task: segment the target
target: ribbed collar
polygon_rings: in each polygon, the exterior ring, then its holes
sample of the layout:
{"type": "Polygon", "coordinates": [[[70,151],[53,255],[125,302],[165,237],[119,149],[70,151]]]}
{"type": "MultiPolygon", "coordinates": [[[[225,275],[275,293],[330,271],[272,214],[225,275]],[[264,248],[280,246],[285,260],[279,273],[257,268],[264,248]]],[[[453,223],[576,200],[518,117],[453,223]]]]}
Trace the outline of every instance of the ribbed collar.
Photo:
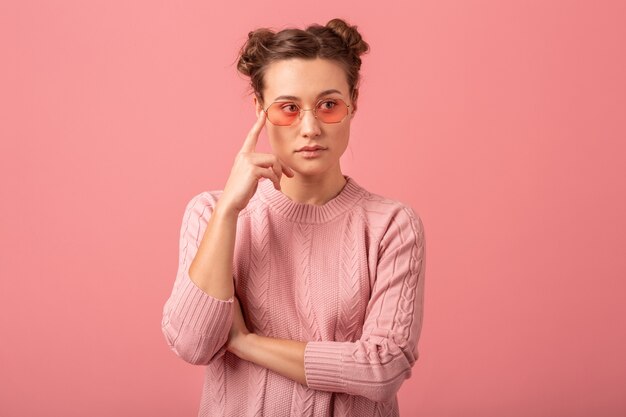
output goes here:
{"type": "Polygon", "coordinates": [[[354,205],[366,192],[351,176],[343,175],[347,182],[339,193],[332,199],[322,205],[299,203],[293,201],[280,191],[275,189],[272,180],[265,178],[261,179],[258,184],[258,194],[261,200],[270,207],[270,209],[295,222],[310,223],[322,223],[327,222],[351,209],[354,205]]]}

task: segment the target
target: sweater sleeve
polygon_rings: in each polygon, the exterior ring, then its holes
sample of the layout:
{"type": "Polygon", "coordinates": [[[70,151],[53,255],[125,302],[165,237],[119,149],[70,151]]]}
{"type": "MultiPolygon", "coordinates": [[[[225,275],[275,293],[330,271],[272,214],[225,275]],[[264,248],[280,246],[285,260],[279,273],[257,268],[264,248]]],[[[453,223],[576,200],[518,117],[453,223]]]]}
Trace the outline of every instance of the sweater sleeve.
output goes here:
{"type": "Polygon", "coordinates": [[[233,298],[223,300],[212,297],[197,286],[191,279],[188,272],[208,224],[208,221],[217,200],[210,192],[205,191],[193,197],[188,203],[185,210],[180,231],[178,268],[172,291],[163,308],[162,331],[171,350],[185,361],[195,365],[205,365],[224,354],[227,340],[233,318],[233,298]]]}
{"type": "Polygon", "coordinates": [[[403,205],[394,215],[380,242],[375,280],[365,314],[362,335],[356,342],[316,341],[308,342],[305,348],[305,375],[308,387],[319,390],[359,395],[377,402],[392,400],[405,379],[411,377],[411,370],[418,357],[417,345],[422,325],[425,266],[425,244],[423,224],[419,216],[409,207],[403,205]]]}

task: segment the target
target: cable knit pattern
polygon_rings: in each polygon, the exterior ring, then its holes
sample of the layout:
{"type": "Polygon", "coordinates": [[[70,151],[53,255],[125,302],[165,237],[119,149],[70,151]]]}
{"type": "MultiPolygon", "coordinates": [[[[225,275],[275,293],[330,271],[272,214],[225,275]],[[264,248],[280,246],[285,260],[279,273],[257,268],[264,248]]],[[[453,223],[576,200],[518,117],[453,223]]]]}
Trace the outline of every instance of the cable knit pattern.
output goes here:
{"type": "MultiPolygon", "coordinates": [[[[267,300],[270,272],[269,260],[270,256],[269,247],[268,218],[266,209],[261,209],[253,214],[255,221],[251,222],[252,234],[251,238],[249,278],[247,287],[250,296],[244,297],[247,307],[246,311],[249,318],[249,327],[250,331],[266,336],[272,336],[271,325],[267,312],[267,300]]],[[[267,369],[250,363],[249,368],[248,391],[250,396],[248,417],[262,417],[267,377],[267,369]]]]}
{"type": "Polygon", "coordinates": [[[210,379],[213,383],[209,386],[211,393],[210,399],[218,415],[225,415],[225,390],[224,365],[224,361],[214,361],[207,365],[207,374],[210,375],[210,379]]]}
{"type": "Polygon", "coordinates": [[[300,248],[297,253],[296,263],[298,267],[297,272],[296,299],[297,312],[300,318],[302,324],[301,331],[304,340],[319,340],[320,336],[314,313],[311,305],[310,286],[310,275],[311,239],[310,235],[312,226],[309,224],[298,224],[294,226],[293,237],[295,243],[295,247],[300,248]]]}
{"type": "Polygon", "coordinates": [[[355,221],[360,219],[353,217],[349,217],[346,221],[342,239],[343,243],[339,249],[342,251],[340,258],[341,273],[340,274],[340,299],[339,324],[336,329],[335,334],[336,340],[341,341],[347,341],[356,340],[356,335],[360,329],[359,324],[363,322],[364,309],[359,297],[359,290],[366,284],[360,281],[360,274],[359,263],[362,259],[358,257],[357,234],[354,229],[353,225],[355,221]]]}
{"type": "MultiPolygon", "coordinates": [[[[319,340],[320,336],[317,323],[312,309],[311,298],[309,291],[310,285],[310,264],[311,240],[312,224],[295,224],[293,230],[293,238],[295,243],[295,247],[300,248],[296,254],[297,275],[295,277],[296,281],[297,279],[295,292],[296,310],[302,324],[300,328],[300,340],[319,340]]],[[[308,388],[297,382],[294,386],[291,410],[290,415],[307,417],[312,416],[313,410],[314,390],[308,388]]]]}
{"type": "Polygon", "coordinates": [[[421,219],[410,206],[367,191],[348,175],[347,182],[339,194],[323,205],[296,203],[275,188],[270,180],[262,179],[247,207],[239,214],[233,268],[235,290],[250,330],[258,334],[307,342],[304,361],[306,386],[252,363],[240,359],[226,350],[225,346],[233,317],[233,299],[219,300],[205,293],[191,281],[187,273],[222,190],[204,191],[191,198],[186,207],[181,226],[178,269],[172,292],[163,309],[162,331],[173,353],[192,364],[207,366],[198,416],[324,416],[399,416],[397,392],[404,380],[409,377],[418,358],[418,345],[423,319],[425,263],[425,235],[421,219]]]}

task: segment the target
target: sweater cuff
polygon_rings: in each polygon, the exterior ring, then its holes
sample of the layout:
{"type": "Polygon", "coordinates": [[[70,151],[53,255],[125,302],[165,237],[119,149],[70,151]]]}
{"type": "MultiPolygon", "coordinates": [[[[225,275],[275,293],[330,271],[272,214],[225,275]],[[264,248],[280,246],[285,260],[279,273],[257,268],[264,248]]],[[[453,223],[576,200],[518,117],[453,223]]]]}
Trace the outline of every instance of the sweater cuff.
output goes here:
{"type": "Polygon", "coordinates": [[[326,391],[337,392],[341,392],[345,391],[346,383],[343,376],[342,361],[342,353],[344,349],[344,345],[350,342],[320,341],[311,341],[305,346],[304,362],[306,383],[309,388],[326,391]]]}
{"type": "Polygon", "coordinates": [[[206,293],[193,282],[186,272],[178,289],[178,296],[174,301],[172,309],[172,319],[179,325],[188,327],[198,333],[207,335],[220,334],[224,331],[223,327],[231,325],[230,317],[233,313],[234,297],[227,300],[218,299],[206,293]]]}

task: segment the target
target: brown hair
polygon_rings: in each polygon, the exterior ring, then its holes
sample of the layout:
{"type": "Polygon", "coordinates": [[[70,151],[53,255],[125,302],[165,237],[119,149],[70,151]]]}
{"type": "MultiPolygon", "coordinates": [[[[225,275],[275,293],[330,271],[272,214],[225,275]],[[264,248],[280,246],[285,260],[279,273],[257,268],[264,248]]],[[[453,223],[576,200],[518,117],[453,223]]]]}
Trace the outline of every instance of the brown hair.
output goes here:
{"type": "Polygon", "coordinates": [[[284,29],[276,33],[267,28],[262,28],[249,32],[247,41],[241,48],[237,65],[238,71],[244,75],[250,77],[250,83],[253,91],[257,98],[263,103],[264,75],[267,66],[273,62],[284,59],[297,58],[309,59],[322,58],[333,60],[339,64],[345,71],[347,78],[351,100],[356,102],[360,77],[359,72],[361,65],[361,55],[369,51],[369,46],[362,38],[356,26],[351,26],[344,20],[336,18],[331,20],[324,26],[317,24],[312,24],[304,30],[293,28],[284,29]]]}

